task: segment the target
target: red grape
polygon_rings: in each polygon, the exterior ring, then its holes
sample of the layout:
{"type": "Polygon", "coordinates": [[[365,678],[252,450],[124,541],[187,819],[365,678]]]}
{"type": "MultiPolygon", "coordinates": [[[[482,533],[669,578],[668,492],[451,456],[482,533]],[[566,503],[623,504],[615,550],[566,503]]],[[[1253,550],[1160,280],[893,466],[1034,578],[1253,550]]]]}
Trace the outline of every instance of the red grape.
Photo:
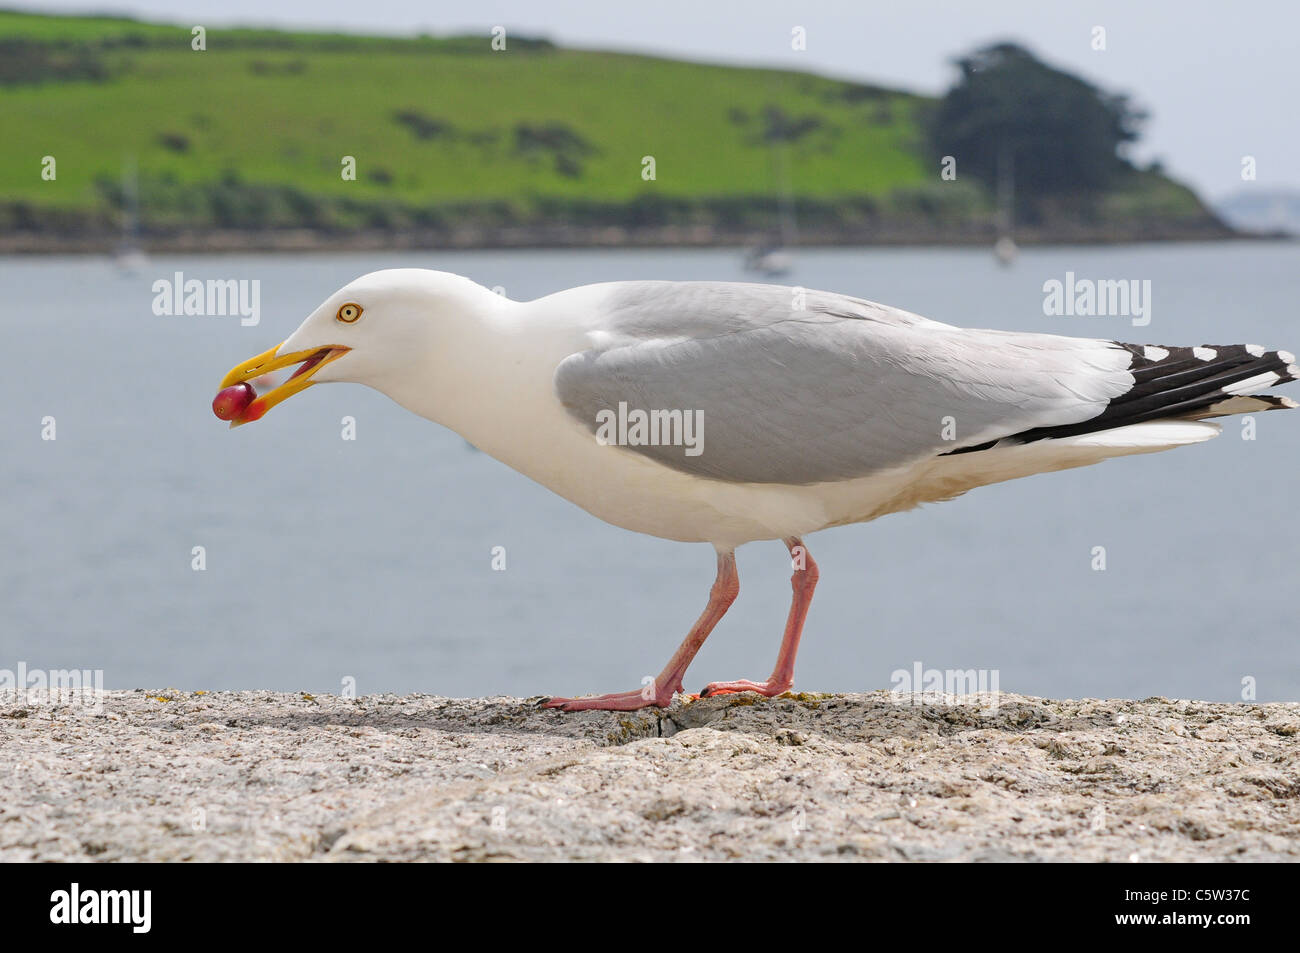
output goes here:
{"type": "Polygon", "coordinates": [[[247,383],[240,383],[219,391],[213,401],[212,407],[215,415],[221,420],[231,420],[237,418],[252,403],[256,395],[254,389],[247,383]]]}

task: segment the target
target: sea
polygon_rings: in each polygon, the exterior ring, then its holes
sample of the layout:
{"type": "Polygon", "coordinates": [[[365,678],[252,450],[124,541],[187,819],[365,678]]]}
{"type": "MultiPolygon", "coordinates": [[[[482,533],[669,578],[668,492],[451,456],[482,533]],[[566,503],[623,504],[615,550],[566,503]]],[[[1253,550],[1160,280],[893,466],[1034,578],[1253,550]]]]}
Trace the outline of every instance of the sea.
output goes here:
{"type": "MultiPolygon", "coordinates": [[[[0,671],[98,671],[106,688],[535,696],[629,690],[659,671],[703,606],[715,571],[712,548],[640,536],[604,523],[431,423],[359,385],[317,386],[274,409],[263,421],[230,431],[209,405],[226,370],[282,341],[327,295],[362,273],[386,267],[426,267],[460,273],[519,300],[590,282],[625,279],[766,280],[878,300],[952,324],[1174,345],[1252,343],[1300,352],[1300,243],[1246,242],[1026,248],[1006,267],[987,248],[796,248],[789,275],[763,279],[745,273],[741,249],[597,249],[152,257],[128,263],[93,257],[0,257],[0,332],[9,364],[0,381],[0,671]],[[170,288],[178,280],[251,282],[244,314],[178,314],[170,288]],[[1053,288],[1119,280],[1140,296],[1118,314],[1061,313],[1053,288]]],[[[840,692],[914,687],[916,673],[980,672],[1002,691],[1044,696],[1300,701],[1300,411],[1225,420],[1223,436],[1206,444],[978,489],[954,501],[811,535],[806,541],[822,572],[795,674],[798,690],[840,692]]],[[[788,555],[779,541],[739,549],[740,598],[696,658],[686,688],[696,691],[711,680],[766,677],[776,653],[790,596],[788,555]]]]}

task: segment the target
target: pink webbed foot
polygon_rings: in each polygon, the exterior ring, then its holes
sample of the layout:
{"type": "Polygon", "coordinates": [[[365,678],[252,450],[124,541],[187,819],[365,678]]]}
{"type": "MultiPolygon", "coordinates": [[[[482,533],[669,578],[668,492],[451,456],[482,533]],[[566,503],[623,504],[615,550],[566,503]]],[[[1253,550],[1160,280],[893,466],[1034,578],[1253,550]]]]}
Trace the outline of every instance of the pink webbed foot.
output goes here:
{"type": "Polygon", "coordinates": [[[745,692],[755,692],[766,697],[774,697],[788,691],[792,685],[792,681],[774,681],[770,679],[763,682],[756,682],[748,680],[739,680],[724,682],[716,682],[708,684],[700,694],[700,698],[713,696],[745,692]]]}
{"type": "Polygon", "coordinates": [[[575,698],[553,697],[544,702],[542,708],[558,708],[567,712],[591,710],[622,711],[633,711],[652,706],[663,708],[667,707],[672,703],[673,692],[658,695],[644,690],[635,690],[627,692],[575,698]]]}

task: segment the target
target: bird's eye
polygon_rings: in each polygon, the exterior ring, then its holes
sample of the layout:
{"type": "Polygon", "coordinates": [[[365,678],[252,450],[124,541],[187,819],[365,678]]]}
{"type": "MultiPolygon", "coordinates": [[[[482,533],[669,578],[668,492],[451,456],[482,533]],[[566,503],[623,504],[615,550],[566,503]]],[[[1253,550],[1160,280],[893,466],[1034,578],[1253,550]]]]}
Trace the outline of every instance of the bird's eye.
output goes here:
{"type": "Polygon", "coordinates": [[[336,316],[337,320],[346,323],[353,323],[357,321],[362,313],[362,308],[358,305],[354,303],[347,303],[340,307],[336,316]]]}

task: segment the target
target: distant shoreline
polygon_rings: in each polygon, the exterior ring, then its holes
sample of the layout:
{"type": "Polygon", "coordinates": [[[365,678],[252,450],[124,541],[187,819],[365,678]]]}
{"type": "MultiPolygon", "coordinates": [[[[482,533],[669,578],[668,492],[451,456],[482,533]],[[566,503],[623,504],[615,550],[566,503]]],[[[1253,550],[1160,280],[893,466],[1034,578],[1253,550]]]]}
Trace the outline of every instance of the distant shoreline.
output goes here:
{"type": "MultiPolygon", "coordinates": [[[[432,250],[481,250],[622,247],[753,247],[771,240],[768,232],[701,225],[670,225],[649,227],[541,225],[332,232],[306,229],[202,229],[140,235],[139,246],[148,253],[201,253],[432,250]]],[[[1015,238],[1019,245],[1093,245],[1174,242],[1296,240],[1292,235],[1239,232],[1218,224],[1173,224],[1152,222],[1127,227],[1082,225],[1016,229],[1015,238]]],[[[800,229],[795,247],[905,246],[954,247],[992,245],[997,235],[991,227],[975,225],[944,228],[935,227],[883,226],[857,229],[829,228],[800,229]]],[[[112,254],[123,246],[121,235],[110,233],[63,234],[56,232],[11,231],[0,235],[0,255],[80,254],[91,255],[112,254]]]]}
{"type": "MultiPolygon", "coordinates": [[[[1105,136],[1106,149],[1082,168],[1058,168],[1039,182],[1028,154],[1019,159],[1019,187],[979,158],[986,147],[957,135],[961,148],[935,142],[933,124],[941,99],[793,70],[742,67],[619,52],[567,49],[519,34],[498,49],[485,35],[383,37],[227,27],[214,30],[212,54],[195,59],[189,27],[109,17],[55,16],[0,10],[5,49],[0,77],[13,116],[4,129],[11,153],[32,158],[0,187],[0,254],[111,254],[129,241],[152,253],[288,252],[441,249],[766,246],[777,239],[790,246],[992,246],[1000,218],[1013,215],[1019,245],[1207,241],[1240,237],[1193,189],[1169,175],[1158,161],[1137,167],[1105,136]]],[[[1078,82],[1009,45],[1034,74],[1078,82]]],[[[1077,91],[1087,102],[1098,92],[1084,83],[1077,91]]]]}

